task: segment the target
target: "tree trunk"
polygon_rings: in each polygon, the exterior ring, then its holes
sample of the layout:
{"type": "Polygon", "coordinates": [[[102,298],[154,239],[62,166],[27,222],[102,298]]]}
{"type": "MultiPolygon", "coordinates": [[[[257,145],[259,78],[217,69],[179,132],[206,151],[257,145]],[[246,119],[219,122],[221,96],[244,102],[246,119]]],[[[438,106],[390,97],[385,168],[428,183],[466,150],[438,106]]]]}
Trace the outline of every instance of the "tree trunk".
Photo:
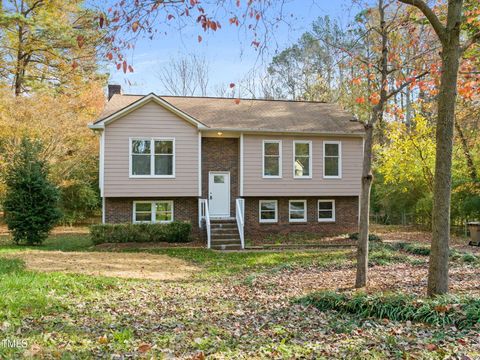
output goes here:
{"type": "Polygon", "coordinates": [[[455,129],[459,137],[464,155],[466,159],[467,166],[470,177],[472,181],[476,181],[477,179],[477,173],[474,162],[473,161],[472,155],[468,146],[467,140],[460,125],[456,119],[455,121],[455,129]]]}
{"type": "Polygon", "coordinates": [[[432,227],[432,240],[429,267],[427,292],[429,296],[448,293],[448,271],[450,227],[451,173],[455,112],[456,95],[460,50],[459,40],[462,0],[454,0],[449,2],[449,7],[445,40],[443,41],[441,82],[438,100],[438,113],[436,133],[436,157],[433,202],[432,227]]]}
{"type": "Polygon", "coordinates": [[[367,286],[368,274],[368,259],[369,245],[368,241],[369,229],[369,220],[370,198],[371,187],[373,179],[372,170],[372,157],[373,135],[373,126],[371,122],[365,125],[366,134],[365,134],[363,150],[363,164],[360,202],[359,235],[357,249],[357,266],[355,288],[361,288],[367,286]]]}

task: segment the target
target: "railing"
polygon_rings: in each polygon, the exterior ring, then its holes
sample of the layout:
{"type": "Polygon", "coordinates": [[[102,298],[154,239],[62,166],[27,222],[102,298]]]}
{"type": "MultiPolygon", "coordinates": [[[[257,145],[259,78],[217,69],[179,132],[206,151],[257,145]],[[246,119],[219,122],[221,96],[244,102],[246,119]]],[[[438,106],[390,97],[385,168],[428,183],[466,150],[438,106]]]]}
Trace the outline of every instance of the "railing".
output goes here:
{"type": "Polygon", "coordinates": [[[205,225],[207,233],[207,248],[211,249],[211,227],[209,211],[208,206],[208,200],[206,199],[199,199],[199,227],[202,227],[202,220],[205,219],[205,225]]]}
{"type": "Polygon", "coordinates": [[[245,201],[241,198],[237,198],[236,201],[236,220],[240,238],[241,242],[241,248],[244,249],[244,205],[245,201]]]}

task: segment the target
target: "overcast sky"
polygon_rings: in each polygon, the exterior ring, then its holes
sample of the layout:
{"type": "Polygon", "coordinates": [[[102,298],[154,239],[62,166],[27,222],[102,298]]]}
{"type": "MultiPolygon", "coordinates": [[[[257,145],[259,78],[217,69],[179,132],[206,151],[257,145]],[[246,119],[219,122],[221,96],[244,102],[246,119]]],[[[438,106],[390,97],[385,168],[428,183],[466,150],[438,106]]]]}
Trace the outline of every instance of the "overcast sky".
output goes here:
{"type": "Polygon", "coordinates": [[[345,26],[351,14],[346,1],[342,0],[288,0],[284,13],[294,13],[295,19],[294,24],[281,26],[275,32],[276,43],[269,44],[268,53],[260,58],[256,50],[249,45],[252,39],[239,34],[235,27],[224,24],[221,30],[214,33],[203,34],[197,25],[185,29],[180,33],[170,32],[166,35],[158,35],[153,40],[147,39],[141,39],[136,43],[136,48],[129,56],[129,62],[133,64],[136,72],[126,75],[112,67],[108,70],[111,75],[110,83],[121,84],[125,93],[142,94],[153,92],[164,95],[168,95],[158,78],[157,73],[174,57],[196,54],[205,57],[210,66],[209,81],[209,95],[215,96],[214,89],[216,85],[227,84],[237,81],[253,68],[258,68],[267,64],[276,51],[281,51],[296,41],[302,33],[309,29],[313,20],[320,16],[328,15],[333,18],[341,19],[345,26]],[[200,43],[197,38],[200,33],[204,40],[200,43]]]}

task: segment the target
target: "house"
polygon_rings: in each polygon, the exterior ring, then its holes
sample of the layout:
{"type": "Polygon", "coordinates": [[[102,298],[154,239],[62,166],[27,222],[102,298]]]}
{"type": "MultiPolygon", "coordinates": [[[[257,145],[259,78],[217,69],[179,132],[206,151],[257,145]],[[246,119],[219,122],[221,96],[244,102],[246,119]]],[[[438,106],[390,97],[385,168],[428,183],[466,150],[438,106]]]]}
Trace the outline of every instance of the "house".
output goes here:
{"type": "Polygon", "coordinates": [[[296,232],[313,232],[328,236],[357,230],[360,193],[364,128],[352,115],[340,109],[337,105],[319,102],[243,99],[239,101],[229,98],[160,96],[151,93],[147,95],[122,95],[119,85],[109,85],[109,99],[100,118],[88,127],[100,133],[100,188],[103,201],[103,223],[190,221],[193,225],[193,236],[205,237],[208,247],[227,248],[243,247],[245,238],[261,239],[270,234],[296,232]]]}

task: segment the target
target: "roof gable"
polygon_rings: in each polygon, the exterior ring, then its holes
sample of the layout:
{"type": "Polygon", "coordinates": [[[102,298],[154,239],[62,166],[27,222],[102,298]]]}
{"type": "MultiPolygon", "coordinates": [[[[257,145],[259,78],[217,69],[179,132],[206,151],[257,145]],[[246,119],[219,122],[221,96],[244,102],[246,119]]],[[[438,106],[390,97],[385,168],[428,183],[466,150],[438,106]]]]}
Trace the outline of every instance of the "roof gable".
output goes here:
{"type": "Polygon", "coordinates": [[[137,96],[130,98],[126,104],[122,100],[123,95],[114,95],[109,102],[117,103],[116,106],[111,106],[110,109],[105,109],[99,120],[88,126],[92,129],[102,129],[110,123],[124,116],[149,103],[153,102],[161,106],[186,121],[199,128],[205,128],[205,125],[188,114],[179,109],[162,98],[152,93],[145,96],[137,96]]]}

